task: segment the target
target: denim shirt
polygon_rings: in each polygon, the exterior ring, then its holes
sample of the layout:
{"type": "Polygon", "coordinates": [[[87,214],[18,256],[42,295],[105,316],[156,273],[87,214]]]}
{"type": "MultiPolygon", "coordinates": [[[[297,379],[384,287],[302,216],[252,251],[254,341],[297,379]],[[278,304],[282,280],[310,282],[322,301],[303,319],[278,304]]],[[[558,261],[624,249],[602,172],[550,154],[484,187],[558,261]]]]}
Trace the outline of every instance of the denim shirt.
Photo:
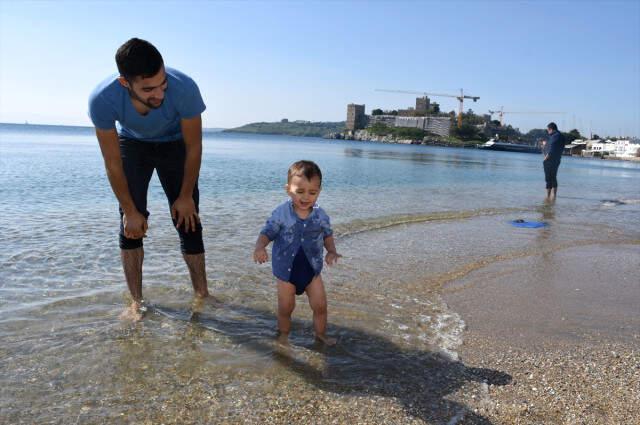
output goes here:
{"type": "Polygon", "coordinates": [[[324,239],[333,235],[328,215],[316,204],[307,218],[303,220],[297,216],[294,210],[292,201],[288,200],[277,207],[260,232],[273,242],[272,255],[272,270],[275,277],[284,281],[289,281],[293,261],[301,246],[316,275],[321,273],[323,266],[324,239]]]}

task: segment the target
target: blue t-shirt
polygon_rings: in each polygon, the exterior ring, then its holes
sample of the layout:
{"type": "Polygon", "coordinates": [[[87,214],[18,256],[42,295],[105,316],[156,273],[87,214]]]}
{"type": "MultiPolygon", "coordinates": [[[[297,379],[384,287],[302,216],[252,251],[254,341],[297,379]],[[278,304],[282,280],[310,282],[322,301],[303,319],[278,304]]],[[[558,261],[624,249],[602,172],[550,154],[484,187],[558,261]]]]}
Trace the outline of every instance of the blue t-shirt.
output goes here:
{"type": "Polygon", "coordinates": [[[272,252],[272,272],[279,280],[289,281],[291,274],[291,269],[294,259],[300,248],[302,248],[316,275],[321,273],[323,266],[324,239],[333,234],[328,216],[323,209],[315,205],[312,211],[306,219],[299,218],[294,210],[292,201],[288,200],[277,207],[267,221],[260,233],[265,235],[269,240],[274,241],[272,252]]]}
{"type": "Polygon", "coordinates": [[[142,115],[137,111],[132,103],[128,90],[120,84],[118,80],[119,74],[112,75],[97,86],[89,97],[89,115],[95,127],[99,129],[110,129],[117,128],[119,136],[144,141],[164,142],[182,139],[181,120],[195,117],[201,114],[206,108],[197,85],[191,78],[181,72],[171,68],[165,68],[167,83],[164,99],[160,107],[149,111],[147,115],[142,115]]]}

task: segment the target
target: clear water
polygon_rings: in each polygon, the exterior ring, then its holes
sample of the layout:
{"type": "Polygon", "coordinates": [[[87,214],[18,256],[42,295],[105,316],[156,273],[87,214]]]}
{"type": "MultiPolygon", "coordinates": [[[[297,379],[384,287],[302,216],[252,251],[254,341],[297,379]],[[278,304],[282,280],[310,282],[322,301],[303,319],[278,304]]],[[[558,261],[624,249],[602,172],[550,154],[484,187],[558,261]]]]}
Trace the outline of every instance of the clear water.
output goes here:
{"type": "MultiPolygon", "coordinates": [[[[549,247],[640,240],[640,163],[564,158],[559,173],[560,197],[554,205],[544,204],[544,178],[539,155],[303,138],[206,133],[200,181],[201,203],[210,290],[222,301],[191,321],[192,292],[164,195],[155,175],[149,191],[150,228],[145,243],[144,296],[154,307],[142,322],[133,326],[117,319],[128,298],[119,260],[117,205],[106,178],[100,152],[91,129],[79,128],[0,125],[0,196],[4,213],[0,217],[0,317],[1,423],[94,423],[151,420],[213,418],[237,421],[268,416],[275,406],[265,394],[284,394],[292,407],[328,392],[336,404],[363,392],[398,400],[411,415],[425,418],[425,412],[411,410],[421,375],[414,372],[429,359],[451,371],[464,366],[455,358],[464,328],[463,319],[444,304],[437,293],[440,286],[482,266],[508,256],[533,254],[549,247]],[[297,159],[314,159],[323,170],[323,190],[319,202],[332,218],[343,263],[324,272],[330,311],[329,333],[338,338],[338,348],[324,352],[313,345],[310,310],[304,297],[298,298],[291,346],[284,357],[273,344],[275,289],[269,266],[252,264],[251,255],[256,235],[270,211],[285,198],[286,169],[297,159]],[[551,225],[544,230],[514,228],[510,219],[544,220],[551,225]]],[[[448,391],[431,392],[435,402],[443,401],[448,391]]]]}

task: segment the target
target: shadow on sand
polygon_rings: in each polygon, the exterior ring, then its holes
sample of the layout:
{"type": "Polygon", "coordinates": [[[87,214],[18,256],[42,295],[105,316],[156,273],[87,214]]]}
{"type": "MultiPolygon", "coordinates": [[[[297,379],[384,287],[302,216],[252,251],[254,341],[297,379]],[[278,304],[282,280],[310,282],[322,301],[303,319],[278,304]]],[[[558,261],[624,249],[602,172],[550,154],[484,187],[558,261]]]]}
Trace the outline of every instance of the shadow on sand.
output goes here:
{"type": "Polygon", "coordinates": [[[494,385],[505,385],[511,381],[511,375],[494,370],[468,367],[461,362],[452,360],[443,354],[431,351],[407,350],[376,334],[342,326],[330,325],[331,335],[338,339],[338,344],[332,348],[314,341],[311,331],[311,322],[295,320],[288,346],[277,343],[275,337],[275,318],[272,312],[253,309],[243,306],[226,304],[216,312],[192,313],[158,305],[152,306],[149,312],[176,320],[189,321],[192,325],[213,331],[226,336],[235,344],[239,344],[254,351],[272,356],[274,360],[300,376],[309,384],[319,389],[345,395],[376,395],[395,399],[402,404],[407,413],[428,423],[439,424],[491,424],[489,420],[473,412],[464,405],[447,399],[467,382],[472,381],[494,385]],[[294,351],[302,349],[312,350],[323,358],[321,367],[313,366],[295,357],[294,351]]]}

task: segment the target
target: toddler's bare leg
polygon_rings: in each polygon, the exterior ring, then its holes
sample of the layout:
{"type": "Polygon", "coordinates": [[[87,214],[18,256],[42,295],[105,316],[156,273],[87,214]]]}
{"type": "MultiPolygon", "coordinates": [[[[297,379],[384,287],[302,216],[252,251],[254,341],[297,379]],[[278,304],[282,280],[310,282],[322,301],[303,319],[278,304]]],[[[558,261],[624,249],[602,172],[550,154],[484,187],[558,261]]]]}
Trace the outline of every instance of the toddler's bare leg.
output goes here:
{"type": "Polygon", "coordinates": [[[326,336],[327,318],[327,303],[325,290],[321,276],[319,275],[307,286],[306,291],[309,301],[310,306],[313,312],[313,320],[315,336],[319,340],[328,345],[335,345],[336,341],[334,338],[330,338],[326,336]]]}
{"type": "Polygon", "coordinates": [[[295,306],[295,286],[288,282],[278,280],[278,311],[277,313],[278,329],[281,338],[286,338],[290,332],[291,322],[291,316],[295,306]]]}

